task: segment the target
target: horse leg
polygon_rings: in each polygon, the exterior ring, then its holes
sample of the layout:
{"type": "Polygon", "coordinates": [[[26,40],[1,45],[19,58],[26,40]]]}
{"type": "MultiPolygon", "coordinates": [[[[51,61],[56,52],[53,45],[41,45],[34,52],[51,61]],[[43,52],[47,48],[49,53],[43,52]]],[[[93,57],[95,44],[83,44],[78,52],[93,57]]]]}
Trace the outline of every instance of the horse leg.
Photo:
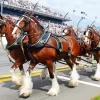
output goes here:
{"type": "MultiPolygon", "coordinates": [[[[94,56],[97,62],[97,68],[95,73],[93,77],[92,75],[92,79],[97,80],[95,81],[99,81],[100,79],[100,57],[98,53],[97,52],[94,56]]],[[[100,52],[100,51],[99,50],[99,52],[100,52]]]]}
{"type": "Polygon", "coordinates": [[[52,83],[52,85],[48,92],[46,93],[51,96],[56,96],[60,91],[59,85],[57,79],[56,73],[54,71],[54,63],[51,61],[47,61],[47,66],[49,73],[52,83]]]}
{"type": "MultiPolygon", "coordinates": [[[[45,79],[48,75],[48,70],[46,66],[41,72],[40,77],[41,79],[45,79]]],[[[54,72],[56,72],[56,68],[55,63],[53,63],[54,65],[54,72]]]]}
{"type": "Polygon", "coordinates": [[[48,74],[48,70],[47,67],[45,68],[41,71],[40,77],[42,80],[46,78],[48,74]]]}
{"type": "Polygon", "coordinates": [[[15,75],[15,71],[19,66],[20,71],[21,69],[21,73],[23,76],[24,72],[22,63],[17,63],[16,61],[12,67],[11,67],[10,71],[12,75],[12,81],[16,86],[20,87],[22,83],[22,77],[17,76],[15,75]]]}
{"type": "Polygon", "coordinates": [[[27,71],[25,76],[23,76],[22,86],[20,88],[20,97],[26,98],[29,97],[32,92],[33,86],[31,75],[30,75],[33,69],[36,65],[37,64],[35,64],[31,61],[30,60],[30,65],[27,71]]]}
{"type": "Polygon", "coordinates": [[[76,67],[76,62],[75,64],[76,58],[71,56],[71,59],[64,59],[68,65],[69,65],[72,70],[70,74],[70,78],[69,85],[70,86],[74,87],[78,85],[78,80],[80,76],[79,75],[77,72],[76,67]],[[72,61],[71,62],[71,60],[72,60],[72,61]]]}
{"type": "Polygon", "coordinates": [[[19,69],[20,71],[22,76],[26,74],[25,73],[22,63],[20,67],[19,65],[19,69]]]}

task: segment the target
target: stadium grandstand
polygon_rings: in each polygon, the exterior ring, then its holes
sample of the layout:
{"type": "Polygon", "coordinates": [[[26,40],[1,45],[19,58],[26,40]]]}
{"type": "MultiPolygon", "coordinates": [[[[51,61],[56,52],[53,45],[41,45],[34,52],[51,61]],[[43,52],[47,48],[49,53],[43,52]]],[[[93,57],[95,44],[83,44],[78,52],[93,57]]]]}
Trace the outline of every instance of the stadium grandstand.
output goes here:
{"type": "Polygon", "coordinates": [[[34,10],[34,14],[41,23],[42,21],[42,24],[46,24],[46,22],[50,21],[50,22],[55,24],[55,26],[59,27],[57,28],[62,28],[62,26],[61,26],[63,21],[69,21],[71,20],[70,17],[64,18],[64,15],[63,14],[52,9],[44,6],[42,5],[37,4],[36,8],[35,9],[34,9],[35,4],[36,3],[30,2],[27,0],[2,0],[3,2],[3,14],[5,14],[5,15],[10,17],[14,20],[12,21],[15,21],[22,15],[27,11],[33,11],[33,8],[34,10]]]}
{"type": "Polygon", "coordinates": [[[26,12],[29,11],[33,11],[34,13],[34,15],[38,20],[41,24],[42,26],[47,27],[49,23],[49,32],[52,32],[54,34],[59,34],[59,36],[62,32],[62,28],[63,29],[68,25],[63,23],[65,21],[71,21],[70,17],[66,17],[64,18],[65,15],[58,11],[58,12],[55,10],[51,8],[43,6],[44,5],[37,4],[37,5],[34,10],[34,7],[36,3],[30,2],[32,1],[24,0],[1,0],[0,5],[1,6],[0,8],[1,12],[5,17],[10,19],[14,22],[16,22],[19,18],[22,15],[26,12]]]}

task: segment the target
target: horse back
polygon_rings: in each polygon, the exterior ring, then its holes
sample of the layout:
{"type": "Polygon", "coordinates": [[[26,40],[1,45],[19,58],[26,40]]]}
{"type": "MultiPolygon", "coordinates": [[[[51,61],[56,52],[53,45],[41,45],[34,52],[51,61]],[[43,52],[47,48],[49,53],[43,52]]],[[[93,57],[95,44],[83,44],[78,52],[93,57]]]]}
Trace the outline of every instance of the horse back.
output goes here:
{"type": "MultiPolygon", "coordinates": [[[[80,47],[78,41],[72,36],[64,36],[62,37],[58,37],[62,45],[62,52],[68,52],[69,49],[71,51],[69,52],[73,55],[77,55],[76,56],[80,54],[80,47]]],[[[54,37],[50,37],[48,43],[48,44],[57,48],[58,48],[58,43],[56,42],[58,42],[54,37]]]]}

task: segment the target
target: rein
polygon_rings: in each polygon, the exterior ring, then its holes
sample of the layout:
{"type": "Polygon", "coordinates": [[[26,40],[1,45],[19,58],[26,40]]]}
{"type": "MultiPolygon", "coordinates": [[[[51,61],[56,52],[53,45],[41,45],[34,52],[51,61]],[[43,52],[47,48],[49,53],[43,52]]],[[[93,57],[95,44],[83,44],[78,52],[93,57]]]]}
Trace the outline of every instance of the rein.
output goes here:
{"type": "MultiPolygon", "coordinates": [[[[6,37],[4,36],[3,36],[1,32],[2,28],[1,27],[0,34],[0,40],[3,50],[5,51],[10,62],[14,63],[13,59],[12,61],[11,58],[10,59],[9,54],[5,48],[2,40],[2,37],[6,37]]],[[[1,19],[0,19],[3,23],[4,22],[3,26],[2,27],[7,24],[5,24],[7,22],[5,21],[1,19]]]]}
{"type": "MultiPolygon", "coordinates": [[[[4,45],[2,40],[2,37],[3,37],[2,35],[2,33],[0,34],[0,38],[1,38],[1,44],[3,49],[4,49],[5,52],[5,51],[10,61],[13,63],[15,63],[11,60],[11,58],[9,57],[9,53],[7,52],[7,49],[5,49],[4,45]]],[[[19,29],[22,29],[18,27],[18,26],[8,20],[4,21],[4,20],[0,19],[2,21],[4,22],[4,25],[6,25],[6,23],[7,21],[14,26],[14,27],[17,26],[19,29]]],[[[20,44],[19,44],[23,52],[23,54],[25,58],[25,61],[26,61],[26,58],[24,53],[24,49],[23,49],[23,43],[22,43],[22,40],[21,40],[20,44]]],[[[15,40],[15,42],[9,46],[9,48],[16,44],[15,43],[17,44],[16,42],[17,40],[15,40]]],[[[12,36],[12,35],[9,35],[9,36],[12,36]]],[[[6,36],[3,36],[6,37],[6,36]]],[[[15,33],[17,35],[17,34],[15,33]]],[[[3,27],[3,26],[2,26],[3,27]]],[[[1,30],[2,30],[2,29],[1,30]]],[[[14,34],[13,34],[14,35],[14,34]]],[[[18,39],[18,38],[17,38],[18,39]]]]}
{"type": "Polygon", "coordinates": [[[8,54],[7,49],[5,49],[2,39],[2,35],[0,33],[0,40],[3,50],[5,51],[10,62],[14,63],[13,59],[12,61],[11,58],[9,56],[9,52],[8,54]]]}

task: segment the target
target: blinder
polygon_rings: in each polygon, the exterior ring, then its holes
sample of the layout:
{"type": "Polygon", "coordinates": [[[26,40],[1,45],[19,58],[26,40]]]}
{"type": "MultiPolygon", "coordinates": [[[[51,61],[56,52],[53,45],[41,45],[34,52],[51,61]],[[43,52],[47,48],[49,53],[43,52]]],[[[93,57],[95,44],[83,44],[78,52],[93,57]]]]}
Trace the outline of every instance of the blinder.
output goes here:
{"type": "Polygon", "coordinates": [[[2,30],[2,29],[5,24],[4,23],[0,23],[0,35],[2,30]]]}
{"type": "Polygon", "coordinates": [[[21,31],[21,33],[19,34],[24,35],[24,30],[26,26],[27,26],[30,21],[31,18],[27,16],[23,15],[24,18],[25,16],[25,22],[24,20],[25,25],[20,29],[21,31]]]}
{"type": "Polygon", "coordinates": [[[86,35],[86,31],[85,30],[83,34],[86,35]]]}

